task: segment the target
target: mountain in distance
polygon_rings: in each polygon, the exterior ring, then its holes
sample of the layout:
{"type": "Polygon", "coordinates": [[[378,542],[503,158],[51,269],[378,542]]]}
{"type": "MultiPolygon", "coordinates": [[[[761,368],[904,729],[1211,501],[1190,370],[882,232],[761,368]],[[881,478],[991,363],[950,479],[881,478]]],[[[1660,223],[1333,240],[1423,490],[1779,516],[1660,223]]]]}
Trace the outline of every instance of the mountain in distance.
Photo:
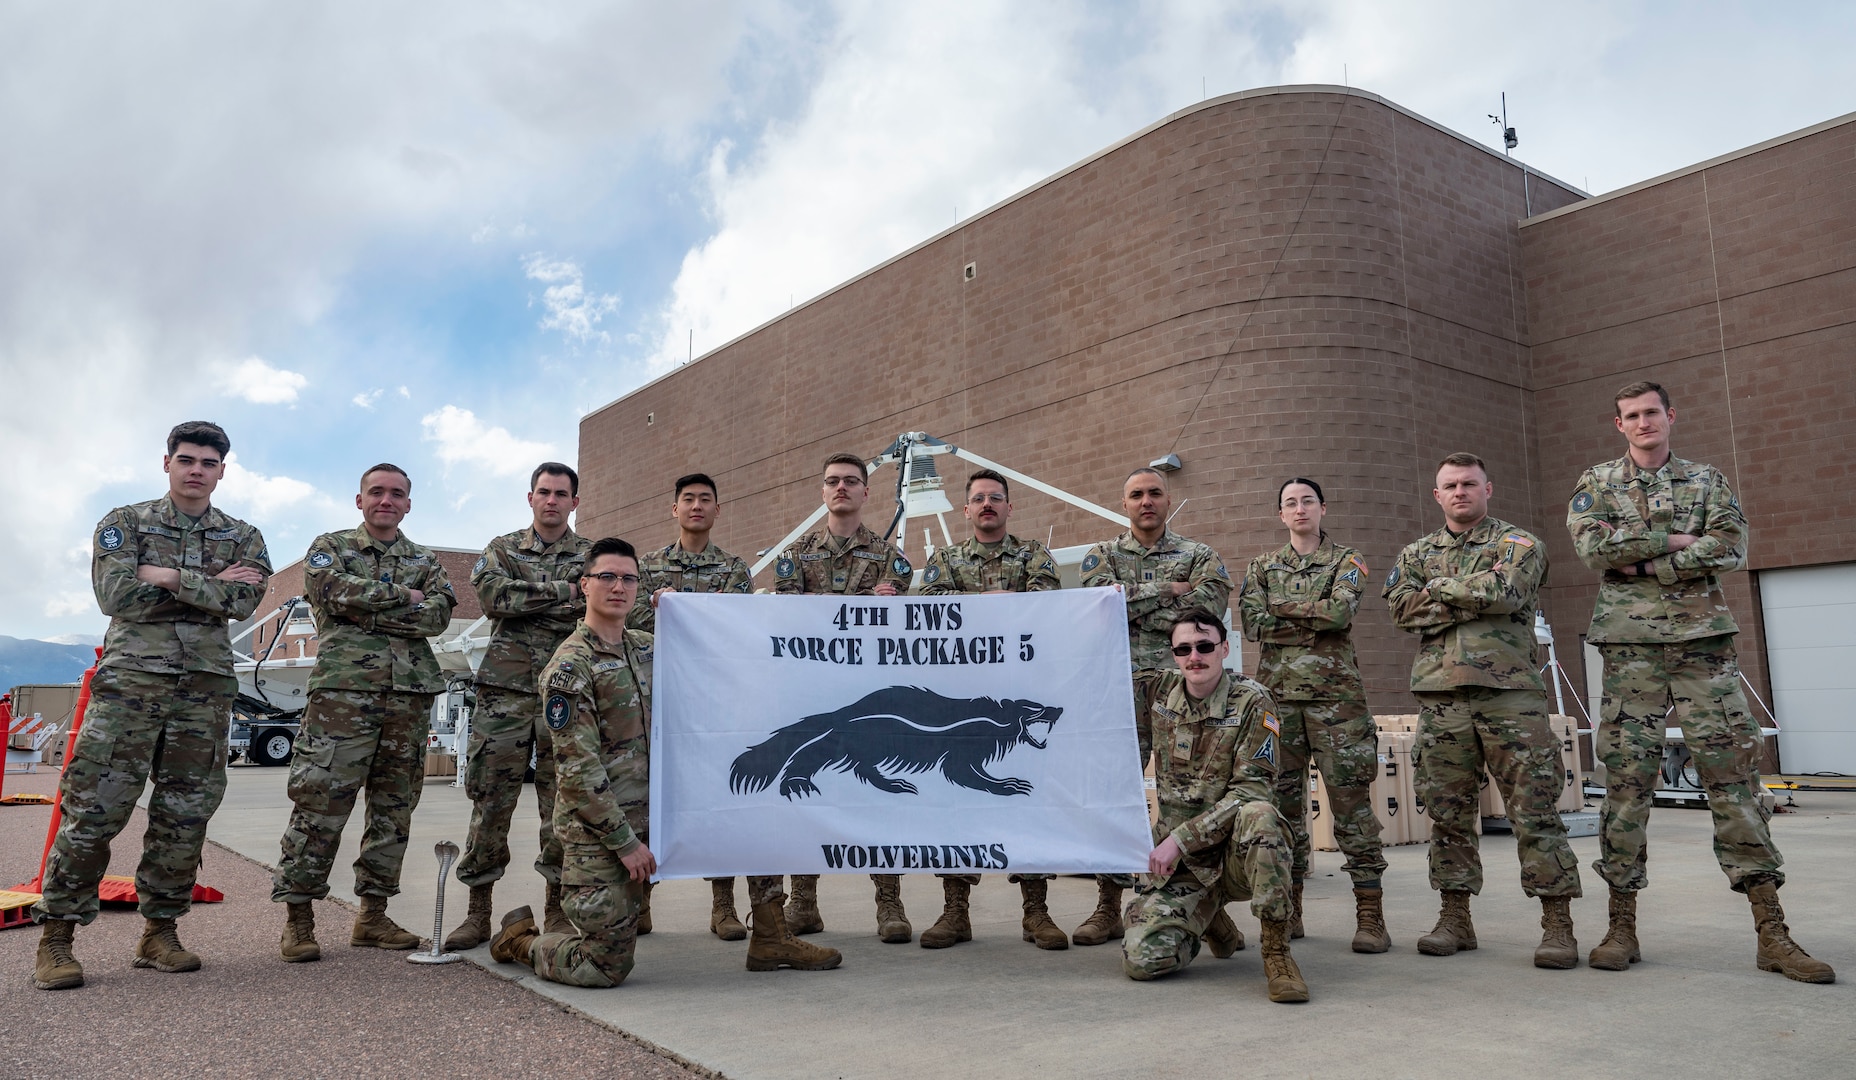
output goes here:
{"type": "Polygon", "coordinates": [[[8,692],[15,686],[23,685],[75,683],[81,680],[83,673],[96,661],[96,646],[102,644],[99,638],[91,645],[89,636],[67,635],[81,640],[51,641],[21,639],[0,635],[0,693],[8,692]]]}

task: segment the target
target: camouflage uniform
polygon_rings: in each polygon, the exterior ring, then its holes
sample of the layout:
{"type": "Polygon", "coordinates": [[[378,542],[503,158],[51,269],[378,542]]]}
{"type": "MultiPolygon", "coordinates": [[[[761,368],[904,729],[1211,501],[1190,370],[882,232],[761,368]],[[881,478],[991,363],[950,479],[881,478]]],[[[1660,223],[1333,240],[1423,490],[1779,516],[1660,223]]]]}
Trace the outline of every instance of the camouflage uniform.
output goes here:
{"type": "MultiPolygon", "coordinates": [[[[1224,564],[1212,547],[1185,538],[1167,528],[1152,548],[1144,548],[1130,531],[1090,548],[1081,565],[1082,587],[1123,586],[1129,623],[1131,661],[1137,701],[1149,688],[1145,685],[1158,673],[1177,672],[1170,653],[1172,626],[1181,612],[1201,607],[1221,615],[1227,608],[1231,586],[1224,564]],[[1164,586],[1177,582],[1190,582],[1194,587],[1183,596],[1174,596],[1164,586]]],[[[1146,763],[1151,747],[1145,722],[1136,725],[1142,763],[1146,763]]],[[[1098,880],[1126,889],[1134,884],[1133,875],[1098,875],[1098,880]]]]}
{"type": "Polygon", "coordinates": [[[220,580],[214,576],[239,563],[270,574],[267,549],[259,530],[212,507],[194,521],[164,498],[115,509],[99,522],[93,543],[93,586],[102,612],[111,617],[82,728],[60,781],[63,821],[53,843],[34,917],[90,923],[98,913],[97,885],[108,868],[110,843],[126,824],[149,777],[154,781],[136,884],[139,910],[148,919],[172,919],[188,913],[207,825],[224,796],[228,719],[236,690],[227,623],[251,616],[267,587],[220,580]],[[141,564],[180,571],[180,588],[175,591],[139,582],[134,575],[141,564]]]}
{"type": "Polygon", "coordinates": [[[476,674],[477,690],[466,753],[465,786],[473,805],[467,847],[456,871],[458,880],[472,887],[489,885],[502,877],[511,857],[507,839],[532,753],[535,763],[535,789],[540,817],[540,846],[535,868],[549,883],[559,882],[561,852],[551,827],[555,790],[555,765],[545,733],[536,681],[554,651],[576,625],[586,603],[575,591],[590,542],[569,530],[553,543],[542,541],[531,526],[493,539],[473,568],[471,580],[485,614],[494,619],[491,641],[476,674]]]}
{"type": "Polygon", "coordinates": [[[699,552],[686,552],[677,541],[661,549],[644,555],[639,560],[639,583],[636,602],[627,619],[628,627],[655,634],[655,609],[650,600],[658,590],[667,588],[679,592],[748,594],[752,592],[751,575],[746,562],[711,543],[699,552]]]}
{"type": "Polygon", "coordinates": [[[573,933],[543,933],[530,944],[530,964],[538,976],[558,983],[588,987],[618,986],[634,967],[638,917],[644,901],[644,882],[633,881],[620,860],[648,842],[649,728],[653,638],[648,632],[627,629],[620,644],[608,644],[582,621],[554,653],[542,682],[545,722],[549,730],[558,783],[553,830],[563,849],[561,907],[574,928],[573,933]]]}
{"type": "MultiPolygon", "coordinates": [[[[1060,589],[1060,580],[1054,560],[1044,545],[1034,540],[1022,540],[1008,533],[1002,541],[989,544],[970,537],[953,546],[938,549],[931,555],[923,573],[922,595],[975,594],[996,591],[1023,593],[1060,589]]],[[[1052,879],[1056,875],[1011,873],[1008,879],[1012,883],[1052,879]]],[[[936,875],[977,885],[981,875],[936,875]]]]}
{"type": "Polygon", "coordinates": [[[1290,545],[1253,559],[1240,589],[1238,607],[1245,636],[1261,643],[1257,678],[1270,690],[1282,728],[1279,749],[1281,764],[1274,792],[1277,806],[1294,837],[1294,876],[1305,879],[1311,866],[1311,842],[1307,825],[1308,766],[1313,759],[1325,780],[1336,841],[1347,857],[1343,868],[1356,883],[1377,882],[1387,867],[1369,789],[1378,767],[1376,727],[1368,709],[1349,628],[1366,586],[1367,567],[1356,550],[1327,541],[1325,535],[1316,551],[1302,556],[1290,545]]]}
{"type": "Polygon", "coordinates": [[[435,553],[402,535],[383,543],[359,528],[321,535],[309,547],[304,564],[304,588],[319,630],[317,662],[307,683],[310,695],[286,786],[294,807],[281,843],[281,857],[273,878],[273,901],[297,904],[328,896],[328,878],[341,836],[361,787],[367,788],[365,827],[355,868],[355,894],[388,898],[397,893],[412,813],[422,795],[424,758],[433,696],[446,685],[427,639],[446,630],[456,598],[435,553]],[[410,602],[413,589],[425,594],[420,604],[410,602]]]}
{"type": "Polygon", "coordinates": [[[1634,892],[1647,885],[1647,824],[1665,739],[1666,714],[1671,706],[1703,783],[1714,820],[1716,858],[1735,890],[1744,892],[1755,875],[1783,883],[1782,858],[1770,835],[1769,816],[1758,800],[1760,733],[1741,690],[1734,637],[1738,627],[1727,605],[1718,576],[1745,567],[1747,524],[1726,478],[1709,465],[1672,458],[1654,473],[1638,469],[1628,456],[1590,468],[1580,479],[1569,506],[1567,525],[1581,560],[1603,574],[1588,638],[1603,655],[1604,709],[1596,746],[1607,771],[1608,790],[1601,821],[1601,857],[1592,866],[1615,889],[1634,892]],[[1668,552],[1667,536],[1675,532],[1701,537],[1682,551],[1668,552]],[[1646,561],[1651,577],[1626,576],[1619,568],[1646,561]]]}
{"type": "Polygon", "coordinates": [[[1460,537],[1445,527],[1405,547],[1383,589],[1396,626],[1422,636],[1409,684],[1422,706],[1419,742],[1414,752],[1418,792],[1431,814],[1430,879],[1435,890],[1478,894],[1483,883],[1475,820],[1485,765],[1502,794],[1517,841],[1524,891],[1531,897],[1581,896],[1577,867],[1555,804],[1563,782],[1559,744],[1548,721],[1544,687],[1535,665],[1534,615],[1538,588],[1547,570],[1546,552],[1535,536],[1490,516],[1460,537]]]}
{"type": "MultiPolygon", "coordinates": [[[[822,528],[809,533],[782,552],[775,565],[775,592],[783,595],[816,594],[873,595],[876,586],[885,582],[894,585],[900,594],[910,591],[914,569],[901,551],[861,524],[851,538],[839,538],[822,528]]],[[[778,879],[749,879],[751,905],[774,900],[777,894],[767,891],[766,881],[771,880],[777,890],[778,879]]],[[[879,885],[899,881],[899,875],[869,875],[879,885]]],[[[816,875],[801,875],[810,878],[816,882],[816,875]]]]}
{"type": "Polygon", "coordinates": [[[1278,773],[1280,727],[1267,691],[1258,683],[1228,670],[1206,700],[1195,700],[1187,693],[1183,676],[1174,670],[1148,683],[1140,709],[1149,715],[1157,752],[1155,766],[1159,819],[1153,831],[1156,844],[1171,835],[1184,853],[1171,876],[1162,881],[1145,875],[1130,908],[1124,948],[1124,970],[1131,978],[1147,980],[1185,968],[1196,956],[1208,927],[1227,902],[1248,899],[1258,919],[1286,921],[1292,912],[1290,837],[1270,794],[1278,773]]]}

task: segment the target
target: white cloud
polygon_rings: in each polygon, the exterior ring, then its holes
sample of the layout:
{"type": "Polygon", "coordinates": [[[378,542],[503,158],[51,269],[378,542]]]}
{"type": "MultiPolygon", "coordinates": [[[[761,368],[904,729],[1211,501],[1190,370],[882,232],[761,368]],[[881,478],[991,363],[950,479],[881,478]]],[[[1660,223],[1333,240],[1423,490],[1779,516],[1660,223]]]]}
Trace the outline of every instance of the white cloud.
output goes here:
{"type": "Polygon", "coordinates": [[[308,384],[307,378],[300,373],[275,368],[260,357],[253,356],[235,364],[229,363],[217,365],[217,374],[228,394],[256,404],[284,404],[296,401],[300,390],[308,384]]]}
{"type": "Polygon", "coordinates": [[[554,259],[536,252],[522,259],[526,277],[547,285],[541,299],[546,312],[538,325],[545,330],[557,330],[573,342],[583,344],[595,340],[603,344],[610,341],[610,334],[597,328],[601,321],[619,309],[619,296],[615,294],[589,294],[585,288],[582,267],[571,260],[554,259]]]}
{"type": "Polygon", "coordinates": [[[224,475],[215,491],[214,502],[235,515],[246,519],[262,521],[306,505],[332,509],[337,505],[333,499],[317,490],[311,483],[285,476],[267,476],[244,467],[238,459],[238,454],[235,450],[227,456],[224,475]]]}
{"type": "Polygon", "coordinates": [[[448,467],[461,464],[474,467],[492,476],[527,475],[539,461],[558,459],[555,447],[550,444],[519,439],[504,428],[485,425],[471,410],[449,404],[421,418],[423,439],[434,444],[439,458],[448,467]]]}
{"type": "Polygon", "coordinates": [[[397,393],[401,398],[409,400],[411,396],[409,389],[407,386],[402,385],[397,388],[397,393]]]}
{"type": "Polygon", "coordinates": [[[351,400],[355,406],[365,409],[373,409],[375,404],[384,391],[380,387],[371,390],[355,394],[351,400]]]}

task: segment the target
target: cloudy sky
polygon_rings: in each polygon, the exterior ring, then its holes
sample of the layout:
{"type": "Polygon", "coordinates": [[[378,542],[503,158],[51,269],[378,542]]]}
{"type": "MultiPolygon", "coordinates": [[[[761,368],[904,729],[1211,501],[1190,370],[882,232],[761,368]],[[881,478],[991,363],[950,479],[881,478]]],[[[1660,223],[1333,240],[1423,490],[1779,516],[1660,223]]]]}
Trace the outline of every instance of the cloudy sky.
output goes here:
{"type": "Polygon", "coordinates": [[[160,496],[162,437],[179,419],[214,418],[232,433],[235,455],[217,502],[263,528],[278,564],[294,559],[317,532],[354,523],[354,474],[377,459],[401,462],[417,482],[407,532],[425,543],[471,548],[523,521],[526,472],[542,457],[575,460],[578,417],[695,352],[699,354],[1205,95],[1280,84],[1351,82],[1478,140],[1499,140],[1488,117],[1505,89],[1522,159],[1559,178],[1601,193],[1856,109],[1848,67],[1856,42],[1856,7],[1847,4],[1242,2],[426,3],[80,5],[0,0],[0,376],[4,376],[0,633],[28,638],[102,632],[87,578],[92,524],[112,506],[160,496]]]}

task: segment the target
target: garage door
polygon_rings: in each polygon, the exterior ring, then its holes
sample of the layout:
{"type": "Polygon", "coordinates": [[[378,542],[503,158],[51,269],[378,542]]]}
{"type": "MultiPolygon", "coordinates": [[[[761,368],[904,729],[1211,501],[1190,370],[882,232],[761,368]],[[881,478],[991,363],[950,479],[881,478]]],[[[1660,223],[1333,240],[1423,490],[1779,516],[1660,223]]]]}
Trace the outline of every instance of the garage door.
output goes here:
{"type": "Polygon", "coordinates": [[[1761,571],[1758,575],[1763,610],[1768,663],[1775,700],[1773,704],[1780,726],[1780,762],[1785,773],[1831,772],[1856,775],[1856,562],[1827,566],[1761,571]]]}

